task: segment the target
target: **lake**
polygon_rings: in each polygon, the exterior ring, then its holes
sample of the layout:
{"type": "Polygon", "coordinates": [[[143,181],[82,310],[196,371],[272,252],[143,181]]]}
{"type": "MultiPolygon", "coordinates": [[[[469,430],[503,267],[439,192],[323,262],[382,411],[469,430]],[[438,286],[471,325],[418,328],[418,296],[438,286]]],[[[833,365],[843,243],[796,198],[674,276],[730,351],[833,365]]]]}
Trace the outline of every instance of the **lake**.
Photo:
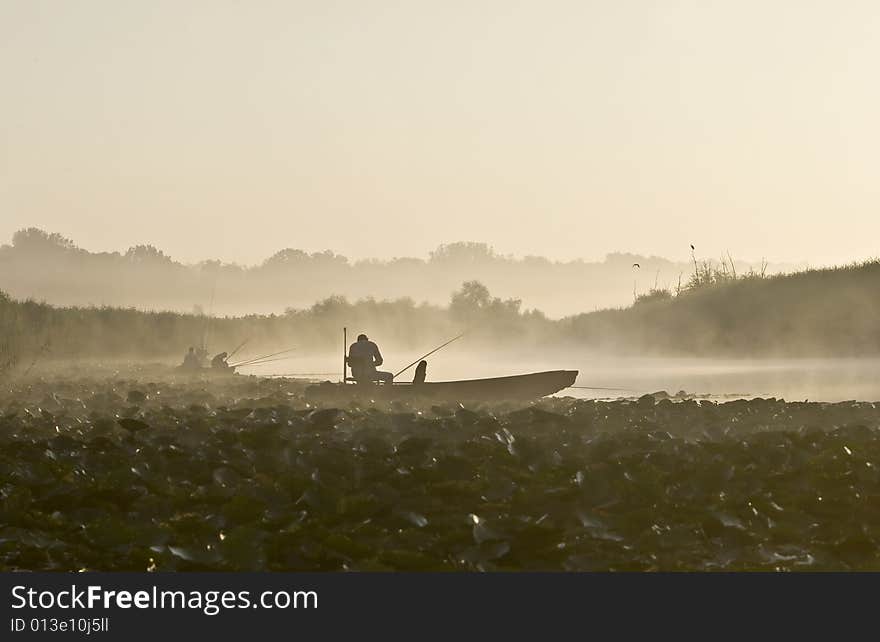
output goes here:
{"type": "MultiPolygon", "coordinates": [[[[741,397],[775,397],[790,400],[835,401],[849,400],[880,401],[880,359],[720,359],[599,356],[574,352],[543,355],[521,354],[474,353],[459,349],[429,357],[428,381],[489,377],[557,369],[578,369],[579,373],[576,385],[585,387],[565,390],[561,394],[585,398],[629,397],[663,390],[672,395],[680,391],[720,400],[741,397]],[[602,390],[597,388],[618,388],[622,390],[602,390]]],[[[241,369],[242,374],[311,376],[317,379],[338,381],[341,376],[341,355],[298,356],[261,366],[241,369]]],[[[389,355],[384,369],[395,372],[420,355],[389,355]]],[[[398,377],[399,380],[411,380],[411,369],[398,377]]]]}

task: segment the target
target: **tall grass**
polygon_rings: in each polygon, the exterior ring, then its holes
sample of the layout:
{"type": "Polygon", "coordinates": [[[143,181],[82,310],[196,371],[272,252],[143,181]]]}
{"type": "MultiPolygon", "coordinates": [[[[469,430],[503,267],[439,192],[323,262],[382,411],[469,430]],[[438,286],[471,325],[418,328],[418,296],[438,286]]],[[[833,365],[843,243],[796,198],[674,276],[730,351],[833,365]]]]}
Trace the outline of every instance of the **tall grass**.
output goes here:
{"type": "Polygon", "coordinates": [[[0,291],[0,378],[8,376],[18,364],[21,356],[21,339],[17,307],[4,291],[0,291]]]}
{"type": "Polygon", "coordinates": [[[734,260],[728,252],[727,256],[722,256],[717,264],[709,260],[694,260],[694,269],[683,291],[691,291],[703,288],[729,284],[741,280],[751,280],[767,278],[767,263],[764,259],[757,269],[753,268],[742,274],[738,274],[734,260]]]}

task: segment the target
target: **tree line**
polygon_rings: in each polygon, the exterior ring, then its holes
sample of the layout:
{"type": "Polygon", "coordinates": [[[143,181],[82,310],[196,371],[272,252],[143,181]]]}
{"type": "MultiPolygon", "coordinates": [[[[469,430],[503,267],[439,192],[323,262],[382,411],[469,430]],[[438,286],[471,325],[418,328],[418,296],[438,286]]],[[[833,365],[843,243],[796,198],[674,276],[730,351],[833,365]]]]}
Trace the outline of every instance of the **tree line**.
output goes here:
{"type": "Polygon", "coordinates": [[[476,280],[467,281],[454,291],[445,306],[416,301],[412,298],[351,300],[336,294],[304,308],[291,307],[281,314],[234,316],[143,311],[109,306],[55,306],[0,294],[0,369],[8,371],[43,352],[59,359],[117,357],[165,359],[180,356],[188,346],[206,344],[211,351],[229,350],[247,340],[253,349],[294,345],[304,352],[338,351],[342,326],[369,333],[387,345],[416,351],[467,330],[474,349],[491,346],[514,354],[525,347],[538,349],[575,348],[615,354],[638,354],[743,357],[851,357],[880,355],[880,261],[870,261],[843,267],[805,271],[789,275],[741,274],[727,278],[698,278],[665,295],[640,298],[630,306],[583,313],[555,320],[534,309],[525,308],[519,299],[495,297],[486,285],[476,280]]]}

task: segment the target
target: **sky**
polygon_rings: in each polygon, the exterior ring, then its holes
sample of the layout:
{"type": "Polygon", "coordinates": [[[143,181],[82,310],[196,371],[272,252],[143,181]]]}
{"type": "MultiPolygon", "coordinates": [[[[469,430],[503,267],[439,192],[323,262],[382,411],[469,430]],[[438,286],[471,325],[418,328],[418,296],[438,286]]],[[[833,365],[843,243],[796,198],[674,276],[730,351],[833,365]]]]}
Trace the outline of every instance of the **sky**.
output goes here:
{"type": "Polygon", "coordinates": [[[8,241],[16,229],[33,226],[64,234],[91,251],[112,251],[150,242],[183,262],[215,258],[252,265],[284,247],[336,251],[354,258],[425,255],[441,243],[465,239],[486,242],[505,254],[597,259],[612,251],[630,251],[686,260],[693,242],[699,254],[826,265],[876,256],[880,229],[880,86],[875,77],[880,53],[880,4],[874,0],[538,0],[336,1],[0,0],[0,243],[8,241]]]}

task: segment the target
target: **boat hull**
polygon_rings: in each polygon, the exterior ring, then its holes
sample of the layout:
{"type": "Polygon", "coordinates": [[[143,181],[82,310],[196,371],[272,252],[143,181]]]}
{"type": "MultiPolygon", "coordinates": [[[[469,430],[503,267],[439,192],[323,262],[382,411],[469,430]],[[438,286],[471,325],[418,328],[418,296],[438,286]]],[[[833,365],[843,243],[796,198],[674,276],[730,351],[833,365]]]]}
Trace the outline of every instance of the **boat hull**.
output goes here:
{"type": "Polygon", "coordinates": [[[571,370],[556,370],[543,372],[492,378],[437,382],[427,382],[419,384],[403,383],[396,383],[392,385],[338,384],[327,382],[308,387],[306,395],[315,399],[357,398],[380,399],[416,399],[444,401],[491,401],[535,399],[556,393],[574,384],[579,371],[571,370]]]}

